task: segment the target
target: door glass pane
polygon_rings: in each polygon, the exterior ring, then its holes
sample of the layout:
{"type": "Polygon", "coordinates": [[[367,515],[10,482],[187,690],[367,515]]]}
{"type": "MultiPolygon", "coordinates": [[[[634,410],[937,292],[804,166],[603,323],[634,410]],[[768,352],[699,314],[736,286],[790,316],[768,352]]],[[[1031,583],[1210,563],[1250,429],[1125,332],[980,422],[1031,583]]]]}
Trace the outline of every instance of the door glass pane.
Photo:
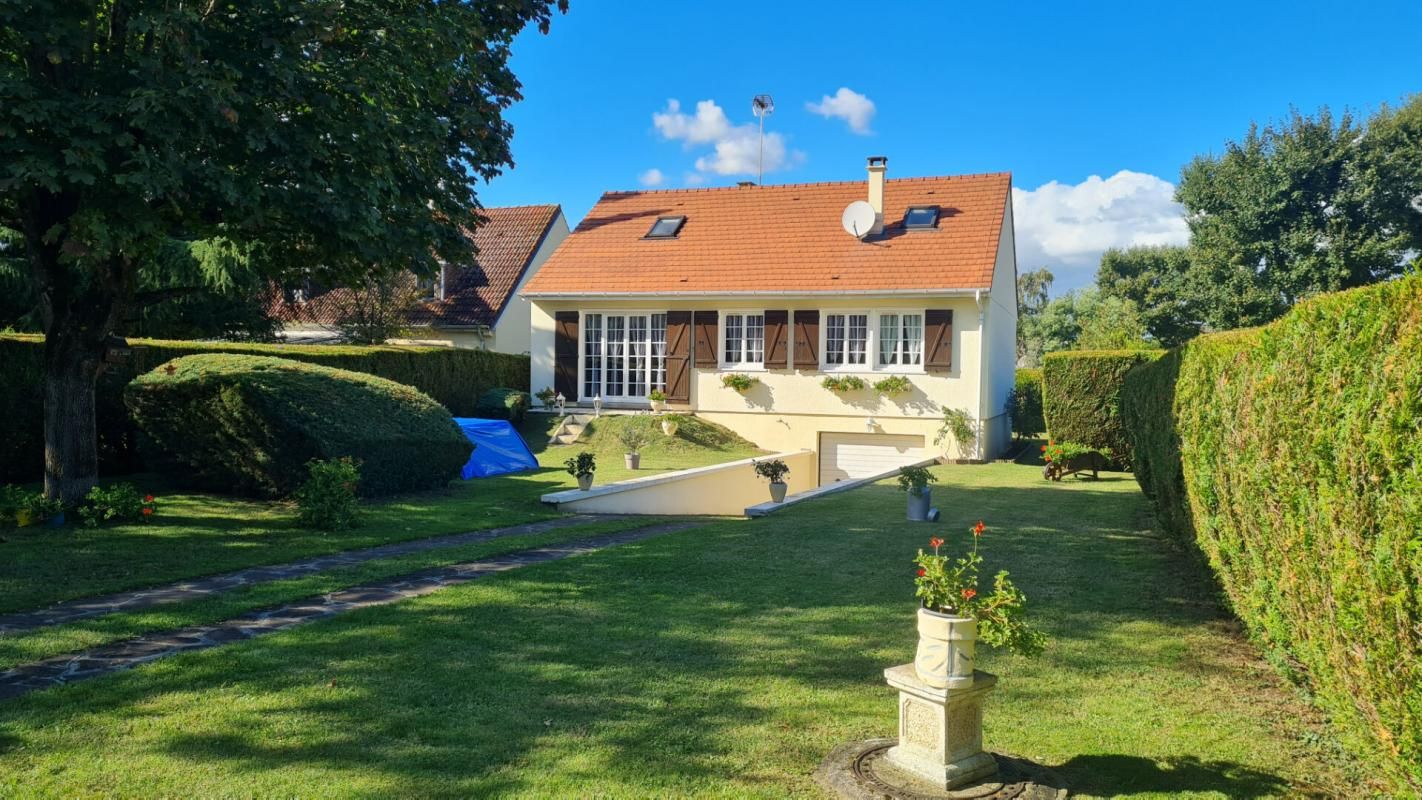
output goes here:
{"type": "Polygon", "coordinates": [[[904,364],[917,365],[922,364],[923,335],[922,316],[917,314],[903,315],[903,322],[904,364]]]}
{"type": "Polygon", "coordinates": [[[651,319],[651,387],[665,392],[666,372],[666,314],[652,314],[651,319]]]}
{"type": "Polygon", "coordinates": [[[759,364],[764,362],[764,315],[745,315],[745,362],[759,364]]]}
{"type": "Polygon", "coordinates": [[[628,346],[628,381],[627,394],[631,397],[645,397],[647,392],[648,316],[628,316],[629,341],[628,346]]]}
{"type": "Polygon", "coordinates": [[[626,317],[609,315],[606,319],[606,332],[607,338],[605,396],[614,397],[624,397],[626,329],[625,325],[626,317]]]}
{"type": "Polygon", "coordinates": [[[601,393],[602,369],[602,351],[603,341],[602,314],[588,314],[584,316],[585,340],[584,365],[584,380],[583,397],[590,398],[601,393]]]}
{"type": "Polygon", "coordinates": [[[725,338],[723,362],[729,364],[740,363],[742,358],[742,316],[738,314],[730,314],[725,316],[725,338]]]}
{"type": "Polygon", "coordinates": [[[892,314],[882,314],[880,320],[878,351],[878,357],[880,365],[892,365],[898,363],[899,321],[898,315],[892,314]]]}
{"type": "Polygon", "coordinates": [[[826,315],[826,335],[825,358],[826,364],[844,364],[845,315],[826,315]]]}
{"type": "Polygon", "coordinates": [[[848,315],[848,358],[847,363],[854,364],[865,364],[867,347],[867,315],[848,315]]]}

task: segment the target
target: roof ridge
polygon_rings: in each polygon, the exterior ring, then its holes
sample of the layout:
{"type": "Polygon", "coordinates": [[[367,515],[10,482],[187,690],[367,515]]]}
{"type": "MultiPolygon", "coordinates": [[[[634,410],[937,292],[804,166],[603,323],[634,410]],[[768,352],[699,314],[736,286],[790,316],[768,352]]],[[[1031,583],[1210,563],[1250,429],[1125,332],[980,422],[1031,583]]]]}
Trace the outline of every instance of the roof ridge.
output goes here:
{"type": "MultiPolygon", "coordinates": [[[[868,181],[864,179],[851,180],[794,183],[751,186],[739,186],[690,187],[663,189],[609,190],[604,192],[602,196],[647,195],[725,191],[749,189],[764,189],[768,190],[857,185],[864,185],[868,181]]],[[[1011,171],[1000,171],[996,172],[972,173],[953,175],[900,177],[886,179],[887,184],[988,178],[993,177],[1011,177],[1011,171]]]]}
{"type": "Polygon", "coordinates": [[[533,204],[497,206],[479,206],[478,211],[505,211],[529,209],[550,209],[559,208],[561,204],[555,203],[535,203],[533,204]]]}

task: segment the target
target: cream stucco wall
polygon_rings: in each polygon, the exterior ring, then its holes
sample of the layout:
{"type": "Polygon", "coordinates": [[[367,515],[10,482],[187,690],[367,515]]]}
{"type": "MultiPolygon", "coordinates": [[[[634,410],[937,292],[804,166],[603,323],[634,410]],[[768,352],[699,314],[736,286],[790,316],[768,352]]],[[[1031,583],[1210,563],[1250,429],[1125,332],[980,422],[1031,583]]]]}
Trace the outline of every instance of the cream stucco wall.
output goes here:
{"type": "MultiPolygon", "coordinates": [[[[545,495],[543,500],[557,505],[560,511],[583,513],[614,513],[660,515],[742,515],[745,509],[770,499],[767,482],[755,474],[753,462],[760,459],[745,459],[739,461],[616,483],[583,492],[572,490],[545,495]]],[[[779,453],[762,457],[781,459],[791,469],[786,477],[788,494],[794,494],[815,488],[816,460],[813,451],[779,453]]]]}
{"type": "Polygon", "coordinates": [[[830,373],[814,370],[767,370],[760,368],[693,368],[690,407],[697,415],[730,428],[765,449],[782,450],[819,447],[820,432],[866,433],[872,416],[876,433],[922,435],[928,451],[955,457],[973,457],[973,452],[959,453],[951,439],[936,448],[933,441],[941,424],[941,407],[963,408],[975,417],[982,415],[984,397],[981,319],[973,293],[924,296],[854,296],[779,298],[774,297],[740,298],[534,299],[531,318],[531,385],[536,389],[553,385],[554,313],[564,310],[649,313],[673,310],[762,311],[768,309],[817,309],[823,312],[953,309],[952,369],[928,370],[918,367],[872,369],[864,367],[830,373]],[[909,395],[888,399],[869,389],[838,396],[819,385],[826,374],[860,375],[868,384],[893,374],[908,377],[914,387],[909,395]],[[723,374],[740,371],[754,376],[761,382],[743,395],[720,384],[723,374]]]}
{"type": "Polygon", "coordinates": [[[1004,409],[1010,392],[1015,384],[1017,312],[1017,274],[1012,206],[1010,200],[1006,205],[993,282],[985,315],[985,358],[983,387],[982,455],[990,459],[1004,453],[1011,441],[1011,423],[1004,409]]]}

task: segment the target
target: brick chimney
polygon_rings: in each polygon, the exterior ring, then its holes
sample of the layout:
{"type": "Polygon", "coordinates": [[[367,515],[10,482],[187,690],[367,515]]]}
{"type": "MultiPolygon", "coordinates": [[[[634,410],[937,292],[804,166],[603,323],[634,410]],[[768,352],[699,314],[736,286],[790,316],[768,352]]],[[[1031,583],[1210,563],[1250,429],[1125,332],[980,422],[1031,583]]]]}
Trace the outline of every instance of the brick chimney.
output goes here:
{"type": "Polygon", "coordinates": [[[887,168],[887,156],[870,156],[868,160],[868,201],[875,211],[875,222],[869,234],[874,235],[882,232],[884,219],[884,187],[887,168]]]}

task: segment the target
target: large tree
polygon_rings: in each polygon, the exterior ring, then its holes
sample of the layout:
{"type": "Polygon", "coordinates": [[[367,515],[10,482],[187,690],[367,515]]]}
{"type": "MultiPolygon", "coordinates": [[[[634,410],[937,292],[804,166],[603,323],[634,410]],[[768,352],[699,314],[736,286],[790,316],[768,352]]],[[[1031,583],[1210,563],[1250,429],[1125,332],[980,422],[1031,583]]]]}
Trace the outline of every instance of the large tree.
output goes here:
{"type": "Polygon", "coordinates": [[[1307,295],[1363,285],[1400,274],[1408,254],[1422,247],[1422,227],[1416,205],[1422,193],[1422,100],[1419,94],[1398,110],[1384,108],[1362,126],[1347,114],[1335,118],[1326,108],[1313,117],[1295,113],[1282,123],[1252,127],[1242,141],[1227,143],[1223,154],[1198,157],[1184,168],[1176,198],[1185,206],[1191,233],[1191,284],[1208,324],[1223,329],[1267,322],[1307,295]]]}
{"type": "Polygon", "coordinates": [[[432,275],[440,258],[452,260],[468,247],[460,229],[476,222],[475,178],[489,179],[510,163],[511,128],[501,112],[519,97],[519,85],[508,66],[511,39],[532,21],[546,32],[554,7],[566,10],[566,0],[505,0],[499,3],[422,0],[92,0],[0,0],[0,226],[19,233],[45,336],[45,488],[48,495],[73,502],[97,479],[94,389],[113,332],[141,307],[199,287],[171,286],[159,275],[164,248],[186,242],[208,284],[218,285],[231,270],[255,270],[275,279],[298,273],[331,285],[354,285],[401,268],[432,275]]]}
{"type": "Polygon", "coordinates": [[[1148,336],[1165,347],[1173,347],[1199,334],[1204,324],[1192,280],[1188,248],[1175,246],[1138,246],[1124,249],[1109,249],[1103,253],[1096,278],[1097,286],[1103,297],[1114,297],[1133,303],[1148,336]]]}

